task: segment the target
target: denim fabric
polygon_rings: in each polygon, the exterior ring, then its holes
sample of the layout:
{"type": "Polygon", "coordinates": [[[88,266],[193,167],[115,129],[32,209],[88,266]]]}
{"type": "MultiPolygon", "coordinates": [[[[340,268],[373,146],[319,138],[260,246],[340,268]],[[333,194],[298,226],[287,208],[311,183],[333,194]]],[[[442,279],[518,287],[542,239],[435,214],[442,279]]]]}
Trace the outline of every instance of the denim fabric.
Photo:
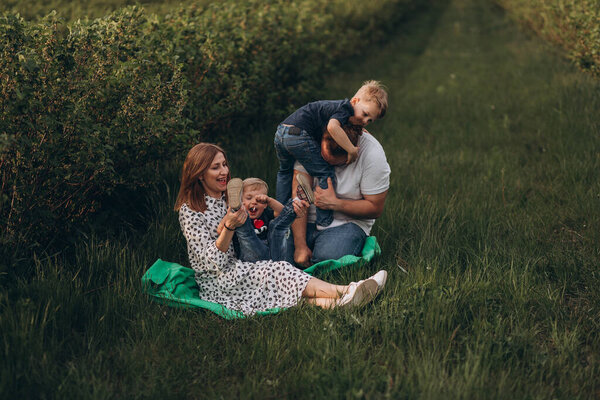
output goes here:
{"type": "MultiPolygon", "coordinates": [[[[335,185],[335,171],[334,166],[330,165],[321,157],[320,144],[310,137],[307,132],[303,130],[300,134],[294,135],[290,134],[287,126],[279,125],[275,137],[274,142],[280,165],[277,175],[276,188],[276,199],[282,203],[287,202],[292,196],[291,190],[293,177],[294,163],[296,160],[300,162],[311,176],[318,178],[319,186],[324,189],[328,187],[327,178],[331,178],[335,185]]],[[[333,210],[323,210],[317,208],[317,224],[321,226],[329,226],[333,220],[333,210]]]]}
{"type": "Polygon", "coordinates": [[[279,215],[269,223],[268,234],[268,243],[270,251],[271,259],[275,261],[286,261],[294,265],[294,249],[293,235],[290,227],[296,217],[292,204],[293,200],[290,198],[279,215]]]}
{"type": "Polygon", "coordinates": [[[253,224],[251,219],[247,218],[244,224],[236,229],[235,235],[239,246],[238,257],[240,260],[248,262],[255,262],[261,260],[268,260],[270,255],[266,241],[261,240],[255,233],[253,224]]]}
{"type": "Polygon", "coordinates": [[[312,250],[312,263],[316,263],[325,260],[338,259],[346,255],[353,255],[357,256],[361,254],[367,236],[363,230],[357,225],[353,223],[348,223],[335,227],[322,230],[316,230],[316,225],[310,222],[307,226],[307,244],[312,250]]]}
{"type": "Polygon", "coordinates": [[[248,218],[242,227],[238,227],[235,234],[239,245],[238,258],[243,261],[250,262],[255,262],[261,260],[286,261],[293,264],[294,249],[293,238],[290,227],[296,216],[293,209],[292,200],[290,199],[278,217],[272,220],[269,224],[267,233],[269,237],[267,241],[261,240],[255,233],[252,219],[248,218]]]}

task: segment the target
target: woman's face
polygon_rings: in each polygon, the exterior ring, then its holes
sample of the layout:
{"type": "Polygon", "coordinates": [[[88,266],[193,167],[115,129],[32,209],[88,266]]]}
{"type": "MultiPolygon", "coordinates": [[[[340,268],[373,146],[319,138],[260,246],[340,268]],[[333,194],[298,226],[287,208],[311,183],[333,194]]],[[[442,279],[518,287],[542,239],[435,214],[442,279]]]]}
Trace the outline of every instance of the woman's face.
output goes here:
{"type": "Polygon", "coordinates": [[[211,164],[201,177],[200,179],[202,182],[207,195],[214,198],[220,198],[226,189],[227,183],[227,177],[229,172],[229,168],[227,162],[223,153],[219,152],[215,156],[211,164]]]}

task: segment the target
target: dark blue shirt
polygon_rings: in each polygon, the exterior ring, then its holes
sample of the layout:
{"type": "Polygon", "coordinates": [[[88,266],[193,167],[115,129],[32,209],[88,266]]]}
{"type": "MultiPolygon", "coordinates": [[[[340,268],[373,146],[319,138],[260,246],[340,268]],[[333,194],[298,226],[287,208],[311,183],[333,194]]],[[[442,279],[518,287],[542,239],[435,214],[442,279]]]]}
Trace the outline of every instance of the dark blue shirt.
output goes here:
{"type": "Polygon", "coordinates": [[[282,123],[288,125],[292,125],[304,130],[312,137],[320,143],[324,132],[330,119],[337,119],[341,125],[345,125],[348,121],[349,117],[354,116],[354,110],[349,100],[346,99],[342,100],[324,100],[309,103],[297,110],[284,120],[282,123]]]}
{"type": "Polygon", "coordinates": [[[254,228],[255,232],[259,239],[264,240],[268,240],[268,228],[269,224],[274,218],[274,211],[270,208],[267,207],[259,217],[252,221],[254,228]]]}

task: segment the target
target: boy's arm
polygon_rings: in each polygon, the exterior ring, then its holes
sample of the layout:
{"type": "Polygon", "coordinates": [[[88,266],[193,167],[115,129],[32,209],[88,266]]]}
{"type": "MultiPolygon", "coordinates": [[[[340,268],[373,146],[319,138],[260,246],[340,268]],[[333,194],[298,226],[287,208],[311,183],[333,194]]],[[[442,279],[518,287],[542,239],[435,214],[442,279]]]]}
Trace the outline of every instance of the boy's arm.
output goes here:
{"type": "Polygon", "coordinates": [[[258,194],[255,201],[265,204],[269,207],[274,211],[274,216],[277,217],[284,207],[280,202],[273,198],[268,196],[265,194],[258,194]]]}
{"type": "Polygon", "coordinates": [[[354,146],[342,128],[340,122],[336,119],[330,119],[327,126],[328,131],[337,144],[341,147],[348,153],[347,164],[353,162],[358,156],[358,147],[354,146]]]}
{"type": "Polygon", "coordinates": [[[284,205],[275,199],[271,197],[267,197],[267,204],[274,212],[274,216],[276,217],[280,214],[284,207],[284,205]]]}

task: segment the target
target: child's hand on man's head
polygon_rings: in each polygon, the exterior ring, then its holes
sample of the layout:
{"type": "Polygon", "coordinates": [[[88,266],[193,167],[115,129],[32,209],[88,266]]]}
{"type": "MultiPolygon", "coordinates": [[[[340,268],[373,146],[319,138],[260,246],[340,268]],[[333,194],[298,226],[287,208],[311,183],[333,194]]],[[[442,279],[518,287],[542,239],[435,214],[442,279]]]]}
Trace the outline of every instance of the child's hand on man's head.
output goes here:
{"type": "Polygon", "coordinates": [[[355,146],[353,150],[348,152],[346,164],[349,164],[355,161],[358,157],[359,147],[355,146]]]}

